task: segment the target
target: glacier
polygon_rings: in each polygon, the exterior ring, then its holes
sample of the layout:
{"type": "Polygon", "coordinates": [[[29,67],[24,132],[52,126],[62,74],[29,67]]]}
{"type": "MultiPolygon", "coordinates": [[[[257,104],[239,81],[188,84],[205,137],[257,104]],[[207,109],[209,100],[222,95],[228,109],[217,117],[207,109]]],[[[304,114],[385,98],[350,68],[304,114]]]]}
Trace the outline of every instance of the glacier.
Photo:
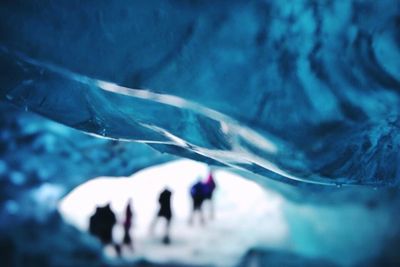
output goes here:
{"type": "Polygon", "coordinates": [[[293,226],[295,245],[303,244],[303,256],[254,248],[248,254],[261,263],[292,256],[304,262],[327,242],[319,229],[336,229],[354,211],[355,217],[346,227],[348,235],[362,223],[370,234],[380,225],[375,237],[368,235],[373,259],[358,257],[360,266],[396,266],[400,261],[395,252],[400,243],[399,226],[386,223],[398,221],[399,194],[400,60],[400,3],[394,0],[366,1],[355,0],[349,1],[188,1],[180,0],[158,1],[37,1],[8,0],[0,2],[0,88],[1,112],[0,175],[1,179],[0,214],[0,255],[9,266],[99,266],[109,260],[102,257],[95,242],[63,222],[49,201],[38,196],[49,194],[49,198],[59,199],[84,181],[101,175],[126,176],[144,168],[183,157],[226,168],[277,192],[305,208],[288,210],[293,226]],[[330,221],[304,231],[310,217],[328,216],[330,221]],[[57,237],[42,241],[37,233],[65,237],[68,245],[59,244],[57,237]],[[47,247],[53,247],[57,257],[46,252],[47,247]]]}
{"type": "Polygon", "coordinates": [[[398,173],[396,165],[387,163],[399,161],[394,148],[398,147],[399,68],[398,29],[398,3],[394,1],[307,4],[301,1],[296,4],[257,1],[252,4],[236,0],[234,4],[185,4],[179,1],[123,4],[83,3],[63,1],[59,4],[18,1],[1,5],[2,28],[1,46],[2,78],[2,97],[26,108],[78,129],[112,138],[152,143],[159,150],[217,162],[242,168],[280,180],[299,181],[327,184],[354,184],[385,185],[396,184],[398,173]],[[375,16],[376,11],[386,16],[375,16]]]}

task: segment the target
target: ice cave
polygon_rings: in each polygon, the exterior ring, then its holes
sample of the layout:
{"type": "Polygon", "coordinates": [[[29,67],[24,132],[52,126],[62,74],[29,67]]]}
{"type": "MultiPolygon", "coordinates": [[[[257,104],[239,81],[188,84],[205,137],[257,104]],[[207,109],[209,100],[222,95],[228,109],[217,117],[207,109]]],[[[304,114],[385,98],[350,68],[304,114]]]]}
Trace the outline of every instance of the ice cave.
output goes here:
{"type": "Polygon", "coordinates": [[[400,266],[400,188],[400,2],[396,0],[291,0],[113,0],[2,0],[0,7],[0,267],[59,267],[154,267],[282,267],[322,266],[349,267],[400,266]],[[209,173],[213,173],[216,186],[212,198],[203,196],[199,203],[192,184],[202,184],[209,173]],[[104,219],[94,227],[93,219],[100,211],[113,219],[106,238],[97,232],[110,223],[104,219]],[[129,247],[123,246],[129,232],[129,247]]]}

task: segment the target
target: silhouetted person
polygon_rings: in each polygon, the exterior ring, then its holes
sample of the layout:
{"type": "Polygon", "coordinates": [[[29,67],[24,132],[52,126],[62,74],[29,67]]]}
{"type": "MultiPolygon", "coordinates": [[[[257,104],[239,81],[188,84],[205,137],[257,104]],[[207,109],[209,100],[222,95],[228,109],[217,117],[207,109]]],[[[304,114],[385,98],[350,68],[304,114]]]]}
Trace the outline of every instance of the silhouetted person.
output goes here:
{"type": "MultiPolygon", "coordinates": [[[[99,238],[103,245],[105,246],[109,244],[113,244],[112,231],[113,227],[116,222],[116,218],[115,215],[111,209],[109,204],[105,205],[107,206],[101,207],[97,207],[95,213],[90,217],[89,228],[89,232],[95,236],[99,238]]],[[[117,245],[114,246],[118,255],[120,254],[120,247],[117,245]]]]}
{"type": "Polygon", "coordinates": [[[163,243],[165,244],[169,244],[170,242],[170,225],[172,217],[171,203],[171,199],[172,193],[168,188],[165,188],[161,193],[158,200],[160,207],[158,212],[157,215],[153,221],[150,229],[153,234],[154,230],[154,229],[157,222],[159,218],[165,218],[166,222],[166,226],[165,233],[163,239],[163,243]]]}
{"type": "Polygon", "coordinates": [[[205,198],[205,194],[204,185],[201,181],[200,178],[196,183],[192,185],[190,189],[190,193],[192,200],[192,204],[193,204],[192,208],[192,212],[189,220],[189,224],[193,224],[193,221],[196,213],[199,215],[201,224],[204,224],[204,218],[202,209],[202,205],[205,198]]]}
{"type": "Polygon", "coordinates": [[[129,246],[130,249],[133,250],[133,246],[132,239],[130,234],[130,230],[132,225],[133,211],[132,213],[131,203],[131,199],[129,199],[125,211],[125,216],[123,224],[124,229],[124,233],[123,244],[129,246]]]}
{"type": "Polygon", "coordinates": [[[210,205],[210,218],[214,218],[215,212],[213,198],[213,194],[216,188],[216,184],[212,173],[210,170],[208,176],[206,180],[203,184],[204,184],[204,199],[205,201],[208,200],[210,205]]]}

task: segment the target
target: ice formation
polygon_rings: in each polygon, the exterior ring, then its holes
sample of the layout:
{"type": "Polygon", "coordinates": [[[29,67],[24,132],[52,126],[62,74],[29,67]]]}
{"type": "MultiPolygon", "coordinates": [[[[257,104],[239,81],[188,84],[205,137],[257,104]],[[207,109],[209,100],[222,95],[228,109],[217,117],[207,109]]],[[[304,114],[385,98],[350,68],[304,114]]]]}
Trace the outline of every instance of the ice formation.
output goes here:
{"type": "Polygon", "coordinates": [[[254,263],[296,266],[297,261],[309,266],[319,266],[323,261],[314,259],[319,249],[325,249],[324,259],[330,259],[334,251],[326,248],[341,248],[356,266],[398,266],[400,261],[396,249],[400,243],[399,225],[394,224],[398,218],[400,72],[400,3],[394,0],[366,1],[188,1],[180,0],[158,1],[29,1],[16,0],[0,2],[0,124],[1,128],[0,145],[0,257],[6,266],[103,266],[108,260],[101,255],[97,243],[64,223],[54,210],[56,201],[82,182],[97,176],[126,176],[146,167],[175,159],[174,155],[226,167],[278,192],[297,205],[290,213],[295,244],[302,244],[296,254],[285,251],[269,251],[262,248],[252,248],[239,266],[249,266],[254,263]],[[364,231],[368,255],[361,252],[355,233],[364,231]],[[31,114],[36,113],[59,123],[102,138],[95,138],[31,114]],[[339,239],[338,244],[323,236],[328,232],[339,239]],[[55,254],[47,253],[50,246],[55,254]]]}
{"type": "Polygon", "coordinates": [[[159,150],[245,169],[272,178],[289,182],[304,181],[323,184],[363,184],[379,186],[397,184],[397,162],[400,72],[398,20],[399,8],[397,1],[381,1],[312,2],[298,1],[289,4],[284,1],[243,1],[189,4],[184,1],[117,3],[112,4],[66,1],[57,4],[19,1],[3,4],[0,10],[2,30],[1,43],[2,86],[0,95],[7,100],[77,129],[112,138],[147,142],[159,150]]]}

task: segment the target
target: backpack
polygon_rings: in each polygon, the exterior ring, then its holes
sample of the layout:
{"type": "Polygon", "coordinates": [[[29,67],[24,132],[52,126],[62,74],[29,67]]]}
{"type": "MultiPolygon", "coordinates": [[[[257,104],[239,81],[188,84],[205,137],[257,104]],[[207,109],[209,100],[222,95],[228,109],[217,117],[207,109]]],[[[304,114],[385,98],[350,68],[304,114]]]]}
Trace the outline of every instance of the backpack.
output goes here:
{"type": "Polygon", "coordinates": [[[203,195],[204,194],[203,191],[203,184],[200,182],[198,182],[191,187],[191,191],[190,192],[192,197],[198,197],[203,195]]]}

